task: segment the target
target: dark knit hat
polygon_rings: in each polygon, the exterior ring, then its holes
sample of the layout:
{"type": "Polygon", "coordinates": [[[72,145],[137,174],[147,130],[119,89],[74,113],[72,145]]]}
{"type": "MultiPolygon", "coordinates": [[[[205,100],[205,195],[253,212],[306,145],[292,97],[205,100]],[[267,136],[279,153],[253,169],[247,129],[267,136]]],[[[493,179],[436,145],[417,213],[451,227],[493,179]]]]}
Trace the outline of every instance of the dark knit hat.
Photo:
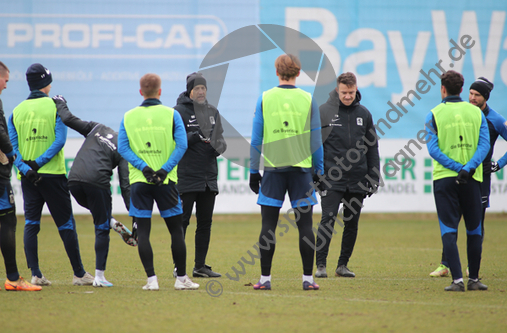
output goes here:
{"type": "Polygon", "coordinates": [[[190,74],[189,74],[186,79],[187,95],[190,95],[190,93],[196,85],[204,85],[207,89],[206,83],[206,79],[201,75],[203,74],[195,72],[190,74]]]}
{"type": "Polygon", "coordinates": [[[493,89],[494,88],[494,84],[487,79],[483,77],[479,77],[470,87],[470,89],[476,90],[478,92],[484,97],[486,101],[489,99],[490,93],[493,89]]]}
{"type": "Polygon", "coordinates": [[[26,76],[30,91],[42,89],[52,83],[52,76],[50,71],[39,63],[32,64],[27,70],[26,76]]]}

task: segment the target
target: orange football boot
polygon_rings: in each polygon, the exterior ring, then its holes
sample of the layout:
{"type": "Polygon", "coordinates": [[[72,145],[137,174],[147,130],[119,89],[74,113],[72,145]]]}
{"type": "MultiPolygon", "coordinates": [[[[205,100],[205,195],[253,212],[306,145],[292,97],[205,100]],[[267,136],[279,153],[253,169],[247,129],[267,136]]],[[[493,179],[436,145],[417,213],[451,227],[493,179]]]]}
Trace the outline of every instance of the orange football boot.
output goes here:
{"type": "Polygon", "coordinates": [[[7,279],[4,285],[5,289],[8,291],[39,291],[43,288],[40,286],[34,285],[24,280],[25,279],[21,277],[16,281],[11,281],[7,279]]]}

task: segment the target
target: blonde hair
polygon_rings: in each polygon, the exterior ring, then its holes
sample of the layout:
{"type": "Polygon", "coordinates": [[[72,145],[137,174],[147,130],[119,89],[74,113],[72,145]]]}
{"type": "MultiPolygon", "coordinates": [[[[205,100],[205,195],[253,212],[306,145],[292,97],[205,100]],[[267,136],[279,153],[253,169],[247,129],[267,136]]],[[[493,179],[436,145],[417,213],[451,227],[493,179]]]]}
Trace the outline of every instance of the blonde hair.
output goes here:
{"type": "Polygon", "coordinates": [[[161,87],[161,78],[157,74],[149,73],[143,76],[140,80],[140,87],[141,91],[143,94],[143,96],[148,98],[157,97],[159,91],[161,87]]]}
{"type": "Polygon", "coordinates": [[[288,80],[297,76],[301,69],[301,63],[297,57],[291,54],[285,54],[278,57],[275,62],[275,67],[279,75],[282,80],[288,80]]]}

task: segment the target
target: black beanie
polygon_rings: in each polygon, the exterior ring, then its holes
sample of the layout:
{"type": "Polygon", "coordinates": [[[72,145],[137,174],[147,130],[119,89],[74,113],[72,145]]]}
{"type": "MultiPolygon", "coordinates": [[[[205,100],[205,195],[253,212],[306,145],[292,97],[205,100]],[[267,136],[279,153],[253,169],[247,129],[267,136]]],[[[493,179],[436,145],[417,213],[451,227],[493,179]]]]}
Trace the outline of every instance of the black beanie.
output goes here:
{"type": "Polygon", "coordinates": [[[195,72],[190,74],[189,74],[186,79],[187,95],[190,95],[190,93],[196,85],[204,85],[207,89],[206,83],[206,79],[201,75],[203,74],[195,72]]]}
{"type": "Polygon", "coordinates": [[[35,63],[30,66],[27,70],[26,74],[26,78],[30,89],[30,91],[42,89],[52,83],[52,76],[50,71],[39,63],[35,63]]]}
{"type": "Polygon", "coordinates": [[[484,97],[486,101],[489,99],[490,93],[493,89],[494,88],[494,84],[487,79],[483,77],[479,77],[470,87],[470,89],[476,90],[478,92],[484,97]]]}

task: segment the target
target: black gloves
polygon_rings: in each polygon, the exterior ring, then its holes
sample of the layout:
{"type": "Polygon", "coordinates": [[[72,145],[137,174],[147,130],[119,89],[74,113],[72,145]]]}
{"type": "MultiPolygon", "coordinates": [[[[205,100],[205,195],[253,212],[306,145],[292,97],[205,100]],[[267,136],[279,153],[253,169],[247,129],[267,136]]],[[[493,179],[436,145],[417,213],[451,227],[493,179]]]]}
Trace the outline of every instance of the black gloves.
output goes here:
{"type": "Polygon", "coordinates": [[[143,174],[148,183],[155,183],[155,179],[156,175],[154,170],[148,166],[146,166],[142,171],[143,174]]]}
{"type": "Polygon", "coordinates": [[[155,172],[154,180],[155,184],[159,186],[162,185],[167,176],[168,172],[166,170],[162,169],[159,170],[155,172]]]}
{"type": "Polygon", "coordinates": [[[168,172],[166,170],[162,169],[159,170],[155,172],[151,167],[147,166],[142,170],[142,172],[148,183],[152,183],[159,186],[162,185],[167,176],[168,172]]]}
{"type": "Polygon", "coordinates": [[[470,172],[468,172],[464,169],[462,169],[458,174],[457,178],[456,179],[456,184],[460,185],[463,184],[467,184],[469,178],[472,177],[475,172],[475,169],[471,169],[470,172]]]}
{"type": "Polygon", "coordinates": [[[55,103],[59,101],[61,101],[65,103],[67,103],[67,102],[63,96],[61,95],[56,95],[52,97],[52,98],[55,103]]]}
{"type": "Polygon", "coordinates": [[[31,169],[25,174],[26,178],[33,184],[37,186],[41,179],[40,175],[36,172],[40,169],[40,166],[34,161],[29,160],[29,161],[22,160],[22,162],[23,162],[28,165],[31,169]]]}
{"type": "Polygon", "coordinates": [[[41,179],[40,175],[35,171],[33,170],[29,170],[25,175],[28,180],[34,185],[37,186],[41,179]]]}
{"type": "Polygon", "coordinates": [[[22,160],[22,162],[23,162],[29,166],[32,170],[37,172],[40,168],[40,167],[35,161],[29,160],[28,161],[22,160]]]}
{"type": "Polygon", "coordinates": [[[324,185],[320,180],[319,176],[316,174],[314,174],[313,177],[313,182],[315,186],[318,190],[320,192],[326,190],[323,185],[324,185]]]}
{"type": "Polygon", "coordinates": [[[500,170],[501,169],[498,164],[497,162],[492,161],[491,164],[491,172],[496,172],[500,170]]]}
{"type": "Polygon", "coordinates": [[[260,173],[250,173],[250,178],[249,185],[251,190],[256,194],[260,193],[259,192],[262,177],[260,173]]]}

